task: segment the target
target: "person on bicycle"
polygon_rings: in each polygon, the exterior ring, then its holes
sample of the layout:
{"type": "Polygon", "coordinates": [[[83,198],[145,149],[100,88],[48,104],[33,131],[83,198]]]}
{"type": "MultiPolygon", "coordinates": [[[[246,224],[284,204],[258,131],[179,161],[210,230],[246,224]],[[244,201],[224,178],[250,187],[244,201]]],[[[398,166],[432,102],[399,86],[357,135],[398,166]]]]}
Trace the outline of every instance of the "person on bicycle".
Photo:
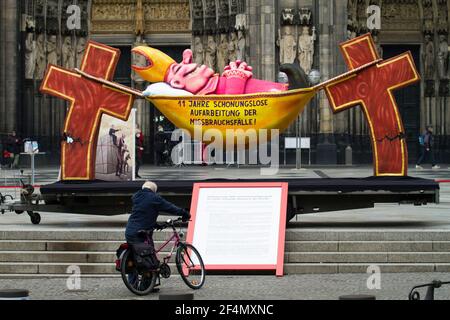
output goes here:
{"type": "MultiPolygon", "coordinates": [[[[141,243],[145,241],[145,239],[141,238],[138,233],[142,230],[153,230],[157,225],[157,219],[161,211],[170,215],[181,216],[184,222],[188,221],[191,217],[189,212],[172,204],[157,194],[157,186],[154,182],[148,181],[143,184],[142,189],[133,195],[132,200],[132,204],[133,204],[131,216],[129,218],[126,228],[125,235],[127,242],[131,244],[136,243],[141,243]]],[[[151,233],[149,237],[151,240],[151,233]]]]}

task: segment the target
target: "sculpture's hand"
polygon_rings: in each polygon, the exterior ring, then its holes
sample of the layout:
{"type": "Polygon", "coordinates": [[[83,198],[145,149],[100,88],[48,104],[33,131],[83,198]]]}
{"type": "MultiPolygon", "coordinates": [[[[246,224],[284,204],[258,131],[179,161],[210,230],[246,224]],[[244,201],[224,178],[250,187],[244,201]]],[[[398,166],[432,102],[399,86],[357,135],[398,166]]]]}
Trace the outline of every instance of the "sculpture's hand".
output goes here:
{"type": "Polygon", "coordinates": [[[223,76],[229,79],[230,78],[240,78],[246,80],[247,80],[253,77],[253,73],[252,72],[253,68],[247,64],[247,63],[240,60],[236,60],[235,62],[231,62],[229,65],[224,68],[224,71],[223,76]]]}

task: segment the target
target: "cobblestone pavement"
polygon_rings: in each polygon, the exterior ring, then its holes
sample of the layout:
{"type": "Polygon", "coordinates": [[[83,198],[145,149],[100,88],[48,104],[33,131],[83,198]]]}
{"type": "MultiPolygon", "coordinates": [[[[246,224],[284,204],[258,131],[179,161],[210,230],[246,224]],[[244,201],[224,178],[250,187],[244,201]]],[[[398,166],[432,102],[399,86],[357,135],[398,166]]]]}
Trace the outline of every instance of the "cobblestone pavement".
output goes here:
{"type": "MultiPolygon", "coordinates": [[[[204,288],[194,292],[196,300],[257,300],[287,300],[291,299],[300,300],[337,300],[341,295],[354,294],[366,294],[375,295],[378,300],[406,300],[411,289],[415,285],[428,283],[435,279],[443,281],[450,281],[450,274],[446,273],[422,274],[381,274],[381,290],[369,290],[367,286],[368,274],[307,275],[294,275],[277,278],[273,276],[208,276],[204,288]]],[[[114,278],[81,278],[81,289],[77,291],[69,291],[66,286],[67,278],[36,279],[0,279],[0,288],[21,288],[30,290],[31,299],[37,300],[41,299],[45,300],[62,299],[66,300],[129,299],[158,299],[157,293],[144,297],[135,296],[127,290],[120,277],[114,278]]],[[[177,275],[172,278],[163,281],[160,293],[181,292],[191,292],[177,275]]],[[[435,300],[450,300],[450,285],[435,290],[435,300]]],[[[425,290],[421,289],[420,293],[422,298],[425,296],[425,290]]]]}

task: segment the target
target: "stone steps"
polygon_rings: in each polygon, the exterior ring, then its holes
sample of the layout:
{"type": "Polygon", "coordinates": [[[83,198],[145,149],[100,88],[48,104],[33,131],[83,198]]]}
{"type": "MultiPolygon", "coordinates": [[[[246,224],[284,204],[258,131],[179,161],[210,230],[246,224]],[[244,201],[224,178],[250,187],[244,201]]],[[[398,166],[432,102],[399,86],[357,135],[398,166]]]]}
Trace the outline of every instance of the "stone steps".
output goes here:
{"type": "Polygon", "coordinates": [[[426,252],[431,252],[450,251],[450,241],[286,241],[285,248],[286,252],[407,252],[411,251],[426,252]]]}
{"type": "MultiPolygon", "coordinates": [[[[295,263],[285,264],[284,270],[285,274],[324,274],[347,273],[366,273],[369,267],[374,265],[370,263],[295,263]]],[[[420,263],[380,263],[375,265],[377,265],[382,273],[410,273],[433,272],[450,272],[450,264],[420,263]]]]}
{"type": "MultiPolygon", "coordinates": [[[[285,264],[291,264],[302,263],[306,264],[311,263],[366,263],[375,264],[398,263],[450,263],[450,252],[394,252],[381,253],[365,252],[350,252],[346,253],[324,252],[289,252],[285,254],[285,264]]],[[[115,252],[89,252],[45,251],[0,251],[0,262],[13,262],[60,263],[110,263],[115,261],[115,252]]]]}
{"type": "MultiPolygon", "coordinates": [[[[100,252],[115,252],[117,249],[124,241],[50,241],[38,240],[30,241],[32,240],[8,241],[0,240],[0,252],[7,251],[49,251],[47,252],[56,251],[77,251],[100,252]]],[[[159,247],[165,242],[161,241],[154,241],[155,246],[159,247]]],[[[173,244],[169,244],[162,252],[166,252],[170,250],[173,244]]]]}
{"type": "MultiPolygon", "coordinates": [[[[286,233],[285,258],[285,274],[322,273],[366,273],[369,265],[376,265],[384,272],[450,272],[450,231],[438,230],[434,231],[424,230],[391,230],[387,231],[369,230],[364,231],[340,230],[288,229],[286,233]]],[[[117,276],[114,263],[116,250],[123,241],[124,232],[115,230],[94,230],[46,231],[0,231],[0,277],[27,276],[33,275],[45,277],[51,275],[65,275],[68,267],[72,265],[80,266],[82,276],[117,276]]],[[[170,235],[169,231],[154,233],[155,244],[158,248],[170,235]]]]}

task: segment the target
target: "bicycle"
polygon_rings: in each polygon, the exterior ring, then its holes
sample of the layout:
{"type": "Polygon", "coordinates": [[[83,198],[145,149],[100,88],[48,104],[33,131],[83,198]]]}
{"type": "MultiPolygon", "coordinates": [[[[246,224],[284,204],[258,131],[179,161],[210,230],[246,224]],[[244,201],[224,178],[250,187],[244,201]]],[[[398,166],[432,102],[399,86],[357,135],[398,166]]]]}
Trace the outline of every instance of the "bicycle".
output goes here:
{"type": "MultiPolygon", "coordinates": [[[[197,249],[190,244],[181,241],[185,234],[180,230],[177,230],[174,223],[183,220],[180,218],[176,220],[168,220],[166,223],[155,226],[154,230],[163,230],[168,228],[172,228],[172,236],[156,251],[157,255],[173,241],[173,245],[168,255],[163,258],[162,262],[156,270],[149,270],[145,272],[141,272],[136,268],[132,250],[130,244],[126,243],[121,245],[119,249],[120,251],[119,257],[116,261],[116,269],[121,272],[122,279],[129,290],[136,295],[142,296],[150,294],[157,284],[157,279],[160,285],[160,277],[167,279],[171,276],[171,270],[168,264],[174,253],[175,248],[177,248],[175,260],[177,269],[185,284],[193,290],[198,290],[204,285],[205,279],[205,267],[202,259],[197,249]]],[[[139,232],[144,238],[147,244],[151,241],[151,237],[153,230],[144,230],[139,232]]]]}

